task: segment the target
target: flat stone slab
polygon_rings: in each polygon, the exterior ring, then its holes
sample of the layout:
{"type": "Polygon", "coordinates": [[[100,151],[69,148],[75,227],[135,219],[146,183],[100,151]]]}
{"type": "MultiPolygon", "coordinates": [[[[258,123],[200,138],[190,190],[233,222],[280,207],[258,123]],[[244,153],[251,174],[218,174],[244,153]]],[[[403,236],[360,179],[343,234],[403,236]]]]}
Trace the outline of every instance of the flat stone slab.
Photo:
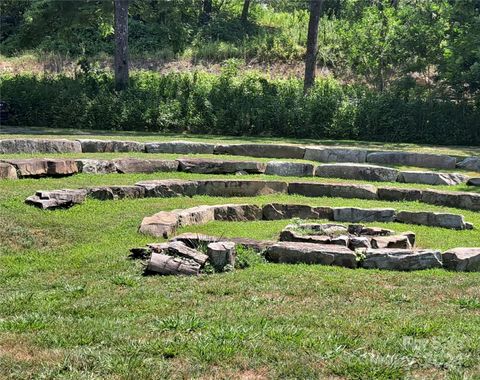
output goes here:
{"type": "Polygon", "coordinates": [[[279,242],[267,248],[265,254],[266,259],[271,262],[279,263],[298,264],[296,263],[315,264],[342,266],[349,268],[357,268],[357,261],[355,253],[347,248],[339,245],[327,245],[299,242],[279,242]]]}
{"type": "Polygon", "coordinates": [[[379,187],[377,190],[378,197],[380,200],[395,201],[421,201],[423,193],[423,190],[413,189],[400,188],[388,187],[379,187]]]}
{"type": "Polygon", "coordinates": [[[364,258],[360,265],[362,267],[368,269],[373,269],[392,270],[403,271],[422,270],[442,267],[442,259],[440,251],[430,250],[421,250],[417,251],[406,249],[386,249],[367,249],[364,253],[364,258]]]}
{"type": "Polygon", "coordinates": [[[381,151],[379,152],[372,152],[367,155],[367,162],[382,165],[397,165],[418,167],[422,167],[444,169],[455,169],[456,165],[456,158],[447,155],[423,153],[392,151],[381,151]]]}
{"type": "Polygon", "coordinates": [[[352,164],[354,163],[344,164],[339,164],[323,164],[318,166],[315,171],[315,176],[321,177],[332,178],[352,179],[356,180],[373,181],[393,182],[397,181],[399,171],[392,168],[363,164],[352,164]]]}
{"type": "Polygon", "coordinates": [[[118,173],[143,173],[166,172],[170,172],[177,171],[179,165],[177,161],[173,160],[151,159],[147,160],[143,159],[129,158],[123,158],[112,160],[118,173]]]}
{"type": "Polygon", "coordinates": [[[304,159],[307,160],[323,162],[337,162],[362,163],[366,162],[367,154],[368,152],[365,150],[345,148],[320,147],[316,146],[307,146],[305,149],[304,159]]]}
{"type": "Polygon", "coordinates": [[[224,205],[220,205],[212,206],[214,209],[214,219],[220,221],[245,221],[262,220],[262,208],[256,205],[244,204],[226,204],[224,205]]]}
{"type": "Polygon", "coordinates": [[[415,171],[401,171],[398,177],[398,182],[409,183],[415,183],[433,185],[445,185],[452,186],[464,183],[466,183],[469,177],[458,173],[441,173],[437,172],[415,171]]]}
{"type": "Polygon", "coordinates": [[[87,190],[83,189],[61,189],[63,190],[43,191],[37,191],[35,195],[27,198],[25,202],[30,205],[44,209],[48,209],[69,208],[77,204],[83,203],[85,201],[87,194],[87,190]]]}
{"type": "Polygon", "coordinates": [[[271,175],[284,176],[309,177],[313,177],[314,167],[312,164],[299,163],[279,161],[271,161],[267,163],[265,174],[271,175]]]}
{"type": "Polygon", "coordinates": [[[201,268],[199,264],[194,261],[161,253],[157,253],[153,252],[151,256],[146,268],[146,272],[159,274],[164,275],[185,275],[192,276],[190,275],[198,276],[201,268]]]}
{"type": "Polygon", "coordinates": [[[470,178],[467,183],[468,186],[475,186],[479,187],[480,185],[480,176],[479,178],[475,177],[476,178],[470,178]]]}
{"type": "Polygon", "coordinates": [[[450,270],[461,271],[476,272],[480,271],[480,248],[455,248],[447,251],[443,253],[443,261],[444,267],[450,270]]]}
{"type": "Polygon", "coordinates": [[[465,170],[475,171],[480,172],[480,157],[475,156],[466,158],[458,163],[457,162],[457,167],[458,167],[465,170]]]}
{"type": "Polygon", "coordinates": [[[289,184],[288,190],[289,194],[296,194],[311,197],[330,197],[349,198],[372,199],[377,199],[377,190],[374,186],[368,185],[331,184],[308,182],[293,182],[289,184]]]}
{"type": "Polygon", "coordinates": [[[141,181],[135,184],[144,188],[146,197],[159,197],[163,198],[172,197],[180,197],[184,196],[191,197],[197,194],[198,183],[196,181],[180,180],[149,180],[147,181],[141,181]]]}
{"type": "Polygon", "coordinates": [[[0,179],[16,179],[18,178],[16,170],[14,166],[8,163],[2,162],[0,162],[0,179]]]}
{"type": "Polygon", "coordinates": [[[63,139],[5,139],[0,141],[0,154],[11,154],[24,153],[28,154],[41,153],[82,153],[81,145],[78,141],[74,141],[63,139]]]}
{"type": "Polygon", "coordinates": [[[66,176],[74,174],[78,172],[77,164],[74,160],[68,159],[39,159],[34,158],[30,159],[20,159],[6,160],[4,161],[14,166],[17,172],[20,177],[34,177],[57,176],[66,176]]]}
{"type": "Polygon", "coordinates": [[[191,208],[174,210],[171,212],[176,214],[178,218],[178,225],[183,227],[193,225],[204,224],[215,220],[215,206],[202,205],[194,207],[191,208]]]}
{"type": "Polygon", "coordinates": [[[466,224],[462,215],[450,214],[446,213],[426,212],[421,212],[401,211],[396,214],[395,221],[403,223],[423,225],[434,227],[439,227],[451,229],[463,230],[468,228],[466,224]]]}
{"type": "Polygon", "coordinates": [[[261,162],[247,161],[218,160],[214,159],[178,159],[179,167],[180,171],[192,173],[213,174],[231,174],[239,172],[244,172],[250,174],[260,174],[265,172],[266,164],[261,162]]]}
{"type": "Polygon", "coordinates": [[[167,250],[168,254],[172,256],[177,256],[189,259],[194,261],[203,267],[209,258],[208,256],[202,253],[195,249],[189,247],[183,243],[179,241],[176,241],[168,243],[167,250]]]}
{"type": "Polygon", "coordinates": [[[322,219],[333,220],[333,209],[329,207],[318,207],[305,205],[285,204],[272,203],[263,206],[262,211],[264,220],[277,220],[297,218],[304,219],[322,219]]]}
{"type": "Polygon", "coordinates": [[[141,233],[159,237],[167,238],[173,234],[176,230],[179,224],[179,219],[178,215],[174,212],[164,211],[155,214],[144,218],[143,219],[139,228],[139,232],[141,233]]]}
{"type": "Polygon", "coordinates": [[[480,211],[480,193],[462,192],[456,192],[440,191],[427,189],[422,191],[422,197],[421,201],[425,203],[444,206],[456,208],[460,208],[469,210],[474,211],[480,211]]]}
{"type": "Polygon", "coordinates": [[[370,247],[378,249],[386,248],[409,249],[413,249],[412,245],[408,236],[404,235],[393,235],[391,236],[376,236],[372,237],[370,241],[372,246],[370,247]]]}
{"type": "Polygon", "coordinates": [[[214,150],[214,144],[203,143],[199,142],[177,141],[169,141],[167,142],[154,142],[145,144],[145,151],[148,153],[160,153],[183,154],[213,154],[214,150]]]}
{"type": "Polygon", "coordinates": [[[358,223],[361,222],[393,222],[395,219],[395,215],[396,211],[393,209],[382,208],[374,209],[366,209],[347,207],[341,207],[337,208],[333,208],[333,221],[358,223]]]}
{"type": "Polygon", "coordinates": [[[258,157],[281,158],[302,159],[304,158],[305,148],[300,146],[281,144],[234,144],[230,145],[216,145],[214,149],[214,154],[247,156],[258,157]]]}
{"type": "Polygon", "coordinates": [[[208,181],[198,181],[199,185],[197,191],[197,195],[202,195],[226,197],[243,196],[250,197],[262,195],[266,195],[280,193],[287,193],[288,186],[286,182],[276,181],[244,180],[210,180],[208,181]]]}
{"type": "Polygon", "coordinates": [[[78,172],[82,173],[95,174],[109,174],[117,172],[117,168],[113,162],[109,160],[85,159],[78,159],[74,161],[76,161],[78,172]]]}
{"type": "Polygon", "coordinates": [[[143,143],[132,141],[105,140],[87,139],[81,139],[77,141],[81,144],[81,151],[84,153],[100,153],[123,152],[145,152],[145,144],[143,143]]]}

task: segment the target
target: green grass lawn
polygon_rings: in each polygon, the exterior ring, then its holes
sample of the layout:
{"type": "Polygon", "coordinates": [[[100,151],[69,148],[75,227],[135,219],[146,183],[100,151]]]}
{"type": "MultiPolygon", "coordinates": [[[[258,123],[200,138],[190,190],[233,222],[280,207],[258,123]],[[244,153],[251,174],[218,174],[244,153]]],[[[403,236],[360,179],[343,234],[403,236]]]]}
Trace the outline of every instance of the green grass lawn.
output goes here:
{"type": "MultiPolygon", "coordinates": [[[[406,273],[318,266],[263,264],[230,273],[201,276],[197,278],[142,276],[142,263],[127,259],[129,248],[159,240],[136,233],[141,219],[158,211],[204,204],[289,202],[319,205],[367,207],[393,207],[397,209],[447,211],[463,214],[468,221],[480,227],[480,213],[421,204],[274,195],[251,198],[224,198],[206,197],[109,201],[105,202],[90,200],[69,210],[43,211],[23,204],[24,198],[39,189],[73,188],[105,184],[132,184],[139,180],[155,178],[211,178],[207,176],[180,173],[125,175],[79,175],[66,178],[31,179],[0,182],[0,379],[128,379],[193,378],[209,379],[332,378],[344,379],[479,378],[480,372],[480,273],[453,273],[441,270],[406,273]]],[[[455,231],[402,224],[375,224],[401,231],[412,230],[417,233],[419,247],[445,249],[459,246],[480,246],[479,231],[455,231]]],[[[289,221],[239,223],[219,222],[185,228],[178,232],[193,231],[215,235],[273,239],[289,221]]]]}
{"type": "Polygon", "coordinates": [[[392,143],[350,140],[306,139],[301,139],[270,137],[259,137],[223,136],[180,134],[149,133],[122,131],[105,131],[43,128],[27,127],[12,127],[4,126],[0,128],[0,139],[5,138],[55,138],[78,139],[99,139],[106,140],[110,139],[138,141],[143,142],[168,141],[181,140],[214,143],[272,143],[305,144],[337,146],[345,146],[376,150],[400,150],[418,152],[441,154],[447,154],[455,156],[471,156],[480,154],[480,147],[476,146],[446,146],[411,144],[412,143],[392,143]]]}

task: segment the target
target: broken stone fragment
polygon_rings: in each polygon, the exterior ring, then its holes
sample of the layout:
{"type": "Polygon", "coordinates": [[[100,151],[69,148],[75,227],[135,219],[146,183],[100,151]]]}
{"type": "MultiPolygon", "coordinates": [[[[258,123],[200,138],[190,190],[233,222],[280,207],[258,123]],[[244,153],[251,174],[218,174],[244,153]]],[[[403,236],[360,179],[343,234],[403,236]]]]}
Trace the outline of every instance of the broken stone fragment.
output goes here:
{"type": "Polygon", "coordinates": [[[164,275],[199,275],[200,270],[201,268],[199,264],[192,260],[172,256],[160,253],[152,253],[149,261],[146,268],[146,272],[159,274],[164,275]]]}
{"type": "Polygon", "coordinates": [[[458,271],[476,272],[480,271],[480,248],[455,248],[447,251],[443,253],[443,262],[446,269],[458,271]]]}
{"type": "Polygon", "coordinates": [[[207,253],[209,260],[213,267],[217,270],[223,271],[227,265],[233,268],[235,264],[236,254],[235,248],[236,246],[234,242],[227,242],[217,242],[209,243],[207,247],[207,253]]]}

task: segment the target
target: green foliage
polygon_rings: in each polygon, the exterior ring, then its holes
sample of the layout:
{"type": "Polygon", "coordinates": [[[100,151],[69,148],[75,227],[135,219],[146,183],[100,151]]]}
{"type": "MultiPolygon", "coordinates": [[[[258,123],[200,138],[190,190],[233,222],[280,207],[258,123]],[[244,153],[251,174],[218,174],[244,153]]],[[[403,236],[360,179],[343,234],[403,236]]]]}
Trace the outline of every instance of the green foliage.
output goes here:
{"type": "Polygon", "coordinates": [[[249,267],[253,267],[266,262],[263,256],[252,250],[240,245],[236,247],[236,254],[235,269],[244,269],[249,267]]]}
{"type": "Polygon", "coordinates": [[[150,72],[133,72],[129,90],[116,93],[110,74],[85,65],[85,73],[73,78],[63,76],[3,75],[0,85],[1,98],[10,103],[13,113],[10,123],[14,125],[32,125],[57,128],[127,130],[161,132],[184,132],[233,135],[358,139],[379,141],[474,145],[480,142],[479,108],[465,102],[456,103],[437,99],[411,83],[400,82],[390,90],[380,93],[364,87],[341,84],[332,78],[320,79],[307,97],[303,96],[302,81],[295,79],[269,79],[255,72],[238,74],[238,61],[228,61],[220,76],[199,72],[162,75],[150,72]]]}

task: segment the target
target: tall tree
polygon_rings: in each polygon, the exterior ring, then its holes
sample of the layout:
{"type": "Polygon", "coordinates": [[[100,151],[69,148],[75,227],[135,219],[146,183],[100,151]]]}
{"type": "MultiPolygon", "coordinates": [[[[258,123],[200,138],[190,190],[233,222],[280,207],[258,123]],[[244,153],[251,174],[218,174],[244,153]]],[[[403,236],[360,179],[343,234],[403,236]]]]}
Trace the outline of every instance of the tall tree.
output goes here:
{"type": "Polygon", "coordinates": [[[248,18],[249,9],[251,1],[252,0],[244,0],[244,3],[242,11],[241,18],[242,23],[246,23],[248,18]]]}
{"type": "Polygon", "coordinates": [[[314,85],[316,72],[316,62],[318,46],[318,30],[320,15],[323,3],[324,0],[310,0],[310,10],[307,40],[307,49],[305,59],[304,93],[308,92],[310,88],[314,85]]]}
{"type": "Polygon", "coordinates": [[[118,90],[123,90],[127,88],[129,79],[128,41],[128,0],[114,0],[114,17],[115,39],[115,60],[114,64],[115,68],[115,88],[118,90]]]}

